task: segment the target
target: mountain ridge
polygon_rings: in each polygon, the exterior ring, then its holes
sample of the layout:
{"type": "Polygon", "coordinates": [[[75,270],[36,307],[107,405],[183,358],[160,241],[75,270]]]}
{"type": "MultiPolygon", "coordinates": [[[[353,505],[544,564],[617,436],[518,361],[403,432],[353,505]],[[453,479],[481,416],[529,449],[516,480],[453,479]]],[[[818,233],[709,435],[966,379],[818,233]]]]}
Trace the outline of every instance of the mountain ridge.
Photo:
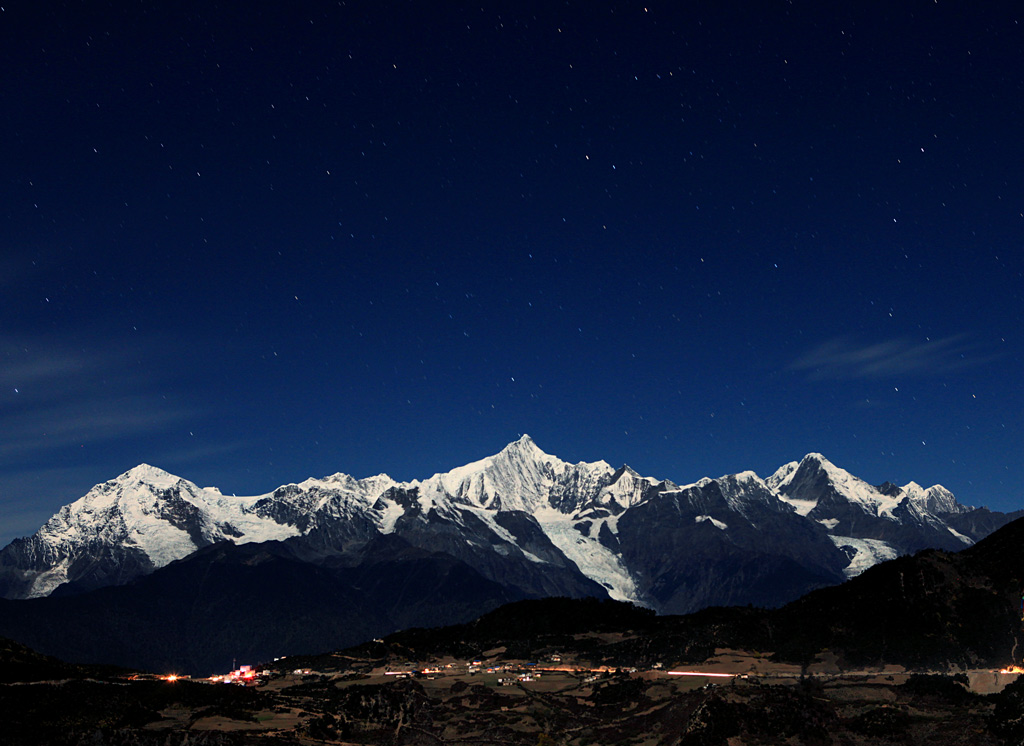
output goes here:
{"type": "Polygon", "coordinates": [[[149,464],[140,464],[64,506],[31,537],[16,540],[0,551],[0,596],[13,599],[72,593],[127,583],[218,541],[238,544],[285,541],[303,561],[338,566],[359,564],[361,548],[378,536],[395,533],[421,549],[439,549],[526,597],[555,593],[578,597],[598,593],[668,613],[683,613],[716,603],[783,603],[812,588],[837,583],[885,559],[931,547],[950,550],[968,546],[1010,520],[1012,516],[962,505],[945,487],[870,485],[814,452],[782,466],[765,480],[750,470],[684,485],[640,474],[626,464],[614,470],[606,461],[568,463],[541,450],[528,434],[493,455],[422,480],[399,483],[384,473],[361,479],[342,473],[284,485],[265,495],[238,497],[192,483],[149,464]],[[758,587],[778,588],[778,598],[758,587]]]}

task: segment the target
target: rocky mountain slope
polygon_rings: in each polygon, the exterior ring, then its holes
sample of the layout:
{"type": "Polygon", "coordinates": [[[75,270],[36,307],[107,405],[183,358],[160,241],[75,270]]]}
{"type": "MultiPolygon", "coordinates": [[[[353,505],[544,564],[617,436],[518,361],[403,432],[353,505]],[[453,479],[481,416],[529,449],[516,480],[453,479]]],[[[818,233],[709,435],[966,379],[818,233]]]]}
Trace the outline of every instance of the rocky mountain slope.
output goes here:
{"type": "Polygon", "coordinates": [[[840,582],[883,560],[927,547],[953,550],[969,546],[1013,517],[962,505],[943,487],[868,485],[816,453],[785,465],[765,480],[750,471],[684,485],[640,475],[627,466],[615,470],[604,461],[570,464],[544,452],[526,435],[495,455],[424,480],[400,483],[383,474],[361,480],[342,474],[286,485],[264,496],[232,497],[141,464],[63,508],[32,537],[16,540],[0,552],[0,595],[11,600],[66,594],[128,583],[212,544],[284,542],[297,560],[328,568],[352,568],[365,561],[365,548],[386,535],[399,537],[403,544],[466,564],[516,598],[551,596],[606,596],[647,606],[663,613],[683,613],[714,604],[779,605],[813,588],[840,582]]]}

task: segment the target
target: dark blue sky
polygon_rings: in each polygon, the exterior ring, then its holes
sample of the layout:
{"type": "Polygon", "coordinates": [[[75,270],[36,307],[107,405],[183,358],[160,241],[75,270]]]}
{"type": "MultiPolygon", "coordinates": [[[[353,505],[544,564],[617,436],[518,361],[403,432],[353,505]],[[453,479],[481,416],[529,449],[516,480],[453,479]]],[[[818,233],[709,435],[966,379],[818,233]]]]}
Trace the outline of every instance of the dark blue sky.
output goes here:
{"type": "Polygon", "coordinates": [[[1018,3],[683,3],[424,3],[7,3],[0,14],[0,540],[32,532],[61,504],[142,461],[240,495],[339,471],[419,479],[495,452],[522,432],[567,461],[603,459],[680,483],[750,468],[763,475],[814,450],[869,481],[943,483],[966,502],[1007,509],[1024,507],[1024,395],[1019,380],[1024,354],[1024,144],[1024,16],[1018,3]]]}

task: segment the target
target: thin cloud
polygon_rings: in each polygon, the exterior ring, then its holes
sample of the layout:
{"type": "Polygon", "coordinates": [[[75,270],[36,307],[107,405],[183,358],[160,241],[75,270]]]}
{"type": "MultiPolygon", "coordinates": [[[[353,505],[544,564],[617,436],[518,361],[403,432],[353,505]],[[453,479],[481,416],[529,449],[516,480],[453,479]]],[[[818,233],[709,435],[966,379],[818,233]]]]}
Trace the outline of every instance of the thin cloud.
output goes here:
{"type": "MultiPolygon", "coordinates": [[[[161,466],[166,464],[202,462],[244,452],[252,447],[251,441],[236,440],[236,441],[160,452],[153,458],[152,465],[161,466]]],[[[177,475],[192,480],[188,474],[183,473],[177,475]]]]}
{"type": "Polygon", "coordinates": [[[4,425],[0,435],[0,465],[14,466],[31,462],[57,462],[66,448],[103,444],[119,439],[139,437],[163,432],[198,415],[186,406],[171,404],[157,392],[171,384],[162,378],[160,361],[163,349],[158,345],[128,347],[109,343],[91,343],[0,337],[0,412],[4,425]]]}
{"type": "Polygon", "coordinates": [[[9,459],[29,456],[35,452],[98,444],[124,438],[136,437],[148,433],[158,432],[192,417],[195,413],[188,410],[173,410],[161,405],[154,397],[135,396],[131,397],[98,397],[87,405],[71,406],[62,409],[32,410],[16,417],[6,419],[5,426],[6,437],[0,438],[0,458],[9,459]]]}
{"type": "Polygon", "coordinates": [[[192,379],[170,358],[179,348],[173,341],[153,336],[141,337],[99,338],[41,335],[0,335],[0,489],[0,547],[16,536],[32,533],[62,505],[83,496],[93,485],[111,478],[144,460],[188,479],[193,479],[192,467],[246,452],[245,442],[192,438],[192,431],[202,430],[216,413],[201,405],[203,399],[194,395],[192,379]]]}
{"type": "Polygon", "coordinates": [[[0,335],[0,405],[22,403],[27,398],[36,403],[49,399],[78,394],[101,385],[106,381],[127,379],[133,364],[140,358],[153,358],[154,352],[129,350],[109,343],[97,344],[77,344],[35,339],[17,339],[0,335]],[[17,399],[10,396],[14,393],[18,393],[17,399]]]}
{"type": "Polygon", "coordinates": [[[788,366],[790,370],[809,372],[811,378],[816,380],[833,379],[847,380],[858,379],[876,379],[944,374],[985,364],[995,359],[994,355],[984,352],[979,345],[970,343],[965,335],[955,335],[941,339],[918,342],[905,339],[894,339],[872,344],[861,344],[848,337],[832,339],[807,352],[788,366]]]}

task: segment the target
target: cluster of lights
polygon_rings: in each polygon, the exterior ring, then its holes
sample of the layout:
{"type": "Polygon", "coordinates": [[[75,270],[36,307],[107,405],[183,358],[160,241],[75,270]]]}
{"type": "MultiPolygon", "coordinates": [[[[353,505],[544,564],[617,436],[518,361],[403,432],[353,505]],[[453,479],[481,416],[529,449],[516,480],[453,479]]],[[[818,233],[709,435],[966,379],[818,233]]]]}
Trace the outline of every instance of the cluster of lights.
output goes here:
{"type": "Polygon", "coordinates": [[[253,681],[257,675],[257,671],[248,665],[243,665],[227,674],[211,677],[210,681],[225,683],[245,683],[253,681]]]}

